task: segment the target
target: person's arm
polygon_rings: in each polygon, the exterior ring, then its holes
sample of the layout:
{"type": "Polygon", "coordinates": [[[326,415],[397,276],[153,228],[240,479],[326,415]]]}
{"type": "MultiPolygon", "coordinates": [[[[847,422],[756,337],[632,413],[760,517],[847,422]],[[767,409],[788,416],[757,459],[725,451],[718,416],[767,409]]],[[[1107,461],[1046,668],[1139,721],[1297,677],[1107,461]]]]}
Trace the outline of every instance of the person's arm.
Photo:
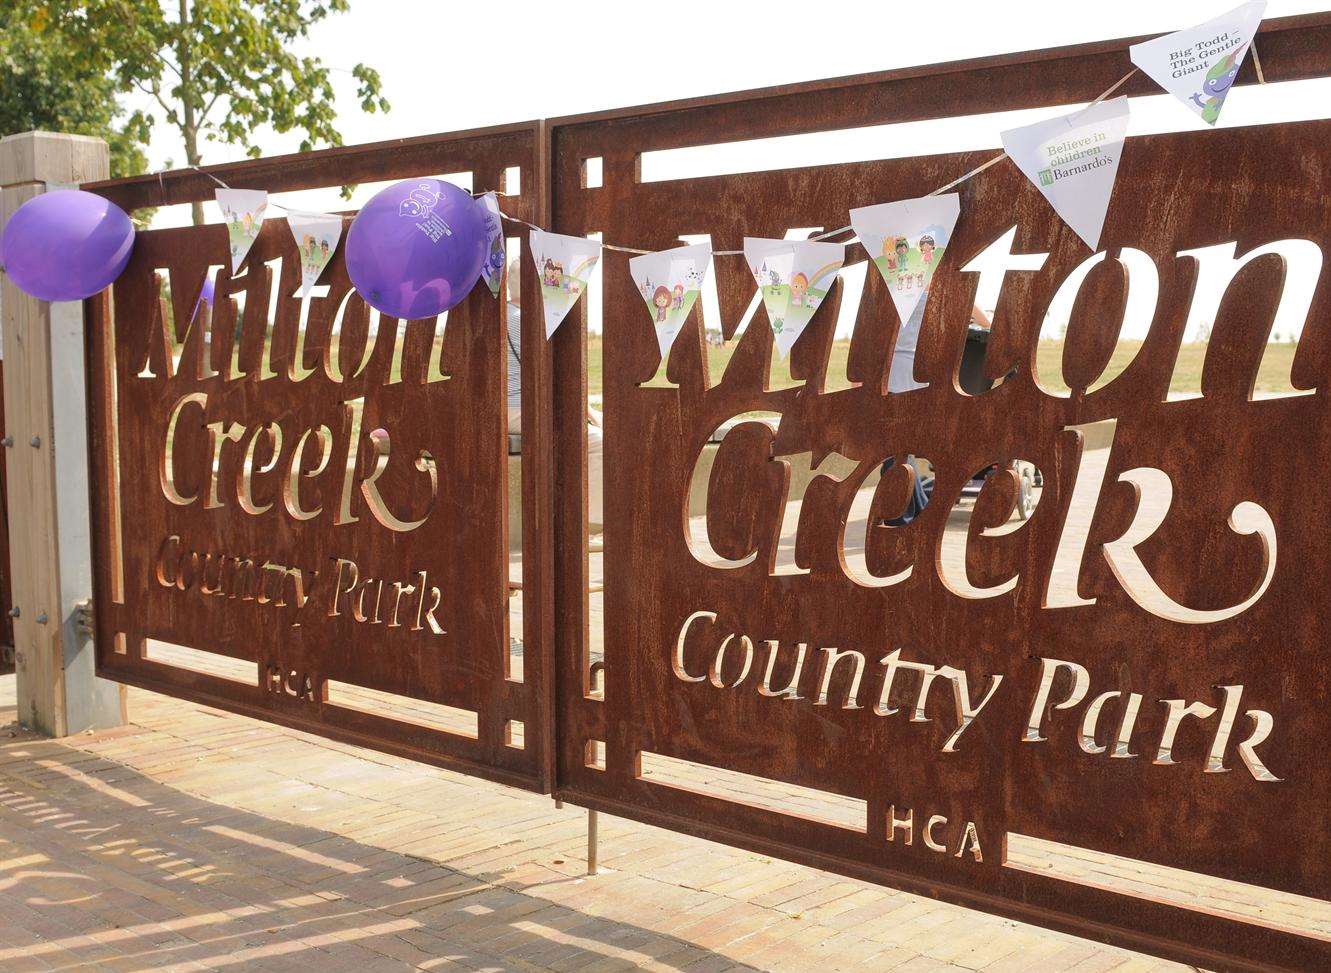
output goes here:
{"type": "Polygon", "coordinates": [[[972,322],[982,329],[986,330],[990,330],[992,326],[992,321],[978,305],[973,307],[972,316],[972,322]]]}

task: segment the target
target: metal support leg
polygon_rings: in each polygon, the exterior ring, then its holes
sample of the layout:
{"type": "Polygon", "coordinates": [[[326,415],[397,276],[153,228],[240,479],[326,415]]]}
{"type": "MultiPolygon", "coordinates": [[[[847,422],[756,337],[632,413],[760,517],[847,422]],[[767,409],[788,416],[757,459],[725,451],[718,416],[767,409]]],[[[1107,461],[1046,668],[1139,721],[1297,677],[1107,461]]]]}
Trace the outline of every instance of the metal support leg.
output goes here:
{"type": "Polygon", "coordinates": [[[587,852],[587,875],[592,876],[598,875],[598,812],[594,810],[588,810],[587,852]]]}

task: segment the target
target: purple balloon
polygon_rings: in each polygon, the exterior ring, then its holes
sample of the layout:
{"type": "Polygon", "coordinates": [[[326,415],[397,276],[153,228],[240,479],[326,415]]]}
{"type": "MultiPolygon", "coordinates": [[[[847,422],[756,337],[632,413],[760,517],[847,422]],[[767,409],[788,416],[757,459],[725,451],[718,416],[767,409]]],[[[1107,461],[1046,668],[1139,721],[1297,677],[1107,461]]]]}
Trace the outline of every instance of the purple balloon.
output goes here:
{"type": "Polygon", "coordinates": [[[129,260],[135,237],[134,225],[122,209],[100,196],[77,190],[59,190],[38,195],[20,206],[6,225],[0,249],[4,252],[6,273],[22,291],[41,300],[56,301],[82,300],[105,289],[122,273],[129,260]]]}
{"type": "Polygon", "coordinates": [[[377,193],[356,216],[348,232],[345,247],[345,260],[350,280],[367,303],[385,314],[402,319],[431,318],[463,301],[478,279],[489,249],[483,208],[465,191],[439,179],[416,179],[397,183],[377,193]]]}

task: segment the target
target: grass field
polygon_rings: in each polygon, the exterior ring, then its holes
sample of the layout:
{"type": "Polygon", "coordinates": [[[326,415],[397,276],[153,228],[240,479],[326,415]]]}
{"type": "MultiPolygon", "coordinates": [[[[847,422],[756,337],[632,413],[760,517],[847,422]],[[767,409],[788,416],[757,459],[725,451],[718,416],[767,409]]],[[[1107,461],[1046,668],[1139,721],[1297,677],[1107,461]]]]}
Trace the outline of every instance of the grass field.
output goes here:
{"type": "MultiPolygon", "coordinates": [[[[1256,392],[1278,391],[1285,387],[1296,345],[1289,343],[1269,345],[1256,384],[1256,392]]],[[[1181,346],[1179,364],[1171,390],[1196,389],[1199,385],[1207,344],[1199,343],[1181,346]]],[[[1060,375],[1063,345],[1062,341],[1041,341],[1037,359],[1041,381],[1048,386],[1061,387],[1060,375]]],[[[602,338],[592,335],[589,340],[588,377],[590,395],[602,394],[602,338]]],[[[708,346],[710,372],[714,381],[720,376],[733,351],[733,345],[723,348],[708,346]]],[[[843,341],[833,343],[829,374],[844,376],[850,341],[843,341]]],[[[1115,373],[1136,354],[1142,342],[1123,342],[1111,358],[1110,368],[1115,373]]],[[[791,383],[787,359],[775,368],[775,377],[778,387],[791,383]]],[[[842,382],[831,390],[846,385],[842,382]]]]}

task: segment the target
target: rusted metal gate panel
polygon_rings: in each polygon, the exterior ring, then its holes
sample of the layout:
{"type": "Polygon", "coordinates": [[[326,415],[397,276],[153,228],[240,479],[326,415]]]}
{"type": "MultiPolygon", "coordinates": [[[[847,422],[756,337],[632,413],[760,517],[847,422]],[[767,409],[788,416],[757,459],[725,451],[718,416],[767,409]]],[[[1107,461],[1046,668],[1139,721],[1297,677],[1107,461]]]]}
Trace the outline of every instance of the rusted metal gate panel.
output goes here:
{"type": "MultiPolygon", "coordinates": [[[[299,300],[300,262],[286,221],[271,210],[240,274],[230,275],[227,230],[221,225],[144,232],[111,296],[91,303],[88,353],[92,434],[98,669],[105,677],[532,789],[549,790],[549,663],[536,618],[527,630],[521,663],[509,657],[504,308],[482,285],[442,320],[399,322],[373,314],[348,281],[341,248],[321,279],[328,294],[299,300]],[[216,273],[215,309],[196,307],[207,274],[216,273]]],[[[470,171],[476,189],[500,188],[506,170],[517,169],[527,190],[506,199],[514,214],[536,220],[538,125],[525,125],[219,167],[212,173],[232,186],[285,190],[470,171]]],[[[90,186],[129,208],[211,198],[214,182],[196,172],[90,186]]],[[[535,464],[528,463],[528,490],[543,490],[535,464]]],[[[537,591],[545,584],[534,568],[523,579],[537,591]]]]}
{"type": "MultiPolygon", "coordinates": [[[[555,336],[558,657],[558,796],[575,803],[1009,916],[1217,968],[1328,968],[1328,939],[1229,914],[1219,905],[1185,909],[1158,893],[1120,894],[1091,879],[1054,878],[1008,854],[1019,835],[1323,899],[1331,897],[1331,840],[1321,811],[1331,790],[1326,702],[1331,661],[1319,566],[1331,555],[1324,460],[1331,425],[1324,385],[1331,358],[1331,286],[1322,272],[1292,367],[1292,396],[1254,402],[1249,395],[1286,274],[1281,255],[1259,256],[1237,274],[1215,319],[1198,398],[1166,401],[1199,265],[1179,252],[1236,242],[1238,255],[1281,239],[1331,246],[1331,122],[1133,138],[1125,150],[1102,244],[1114,259],[1131,247],[1157,269],[1159,299],[1146,341],[1120,378],[1087,392],[1106,365],[1128,288],[1150,276],[1110,259],[1089,274],[1073,311],[1061,367],[1073,394],[1060,398],[1033,380],[1038,334],[1055,291],[1091,254],[1008,162],[960,186],[962,214],[928,302],[914,372],[928,388],[889,397],[885,378],[899,322],[879,275],[868,269],[848,366],[852,389],[824,392],[839,286],[792,351],[797,387],[767,390],[771,335],[760,307],[724,374],[709,374],[698,309],[670,353],[667,387],[643,387],[660,360],[648,315],[618,251],[604,254],[605,572],[603,691],[590,672],[585,534],[585,338],[573,316],[555,336]],[[1012,253],[1049,255],[1041,270],[1007,273],[987,353],[988,393],[964,395],[957,381],[978,276],[960,269],[1015,227],[1012,253]],[[1029,521],[1009,520],[1018,484],[1009,472],[992,477],[973,506],[951,509],[973,472],[1022,459],[1043,472],[1043,493],[1029,521]],[[1122,582],[1104,551],[1139,520],[1139,493],[1167,506],[1165,521],[1135,551],[1140,571],[1122,582]],[[715,452],[705,519],[689,521],[690,480],[708,439],[725,420],[760,410],[779,419],[739,426],[715,452]],[[863,562],[852,572],[843,535],[856,490],[891,457],[898,463],[874,494],[863,562]],[[886,526],[906,502],[905,456],[927,457],[937,473],[932,503],[909,526],[886,526]],[[1090,487],[1086,545],[1059,583],[1053,565],[1077,487],[1090,487]],[[782,524],[791,466],[817,467],[837,453],[851,469],[812,481],[796,524],[782,524]],[[1081,424],[1115,422],[1098,500],[1081,424]],[[1247,501],[1270,516],[1275,544],[1257,527],[1230,529],[1231,510],[1247,501]],[[1165,599],[1220,615],[1257,594],[1255,604],[1210,622],[1176,620],[1165,599]],[[965,516],[960,563],[945,550],[948,522],[965,516]],[[1159,584],[1159,596],[1143,595],[1143,571],[1159,584]]],[[[709,234],[716,249],[739,249],[743,235],[781,237],[790,227],[843,227],[850,207],[921,196],[988,160],[992,151],[646,183],[638,178],[641,152],[930,117],[1090,100],[1129,70],[1126,41],[551,122],[554,229],[664,250],[687,234],[709,234]],[[601,158],[605,184],[587,189],[581,176],[585,159],[601,158]]],[[[1331,73],[1331,19],[1271,23],[1257,39],[1269,81],[1331,73]]],[[[742,257],[720,256],[713,262],[725,330],[732,334],[755,289],[742,257]]],[[[1123,92],[1153,93],[1139,74],[1123,92]]]]}

